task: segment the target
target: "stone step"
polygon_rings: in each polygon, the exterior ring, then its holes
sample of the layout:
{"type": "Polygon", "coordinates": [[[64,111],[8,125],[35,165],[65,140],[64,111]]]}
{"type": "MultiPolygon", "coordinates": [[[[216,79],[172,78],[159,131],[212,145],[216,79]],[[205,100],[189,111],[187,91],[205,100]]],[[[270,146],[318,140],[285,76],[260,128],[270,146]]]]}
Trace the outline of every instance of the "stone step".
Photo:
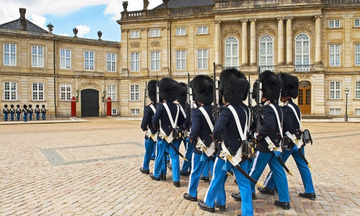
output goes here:
{"type": "Polygon", "coordinates": [[[325,115],[317,115],[307,114],[303,114],[302,117],[302,119],[333,119],[332,117],[325,115]]]}

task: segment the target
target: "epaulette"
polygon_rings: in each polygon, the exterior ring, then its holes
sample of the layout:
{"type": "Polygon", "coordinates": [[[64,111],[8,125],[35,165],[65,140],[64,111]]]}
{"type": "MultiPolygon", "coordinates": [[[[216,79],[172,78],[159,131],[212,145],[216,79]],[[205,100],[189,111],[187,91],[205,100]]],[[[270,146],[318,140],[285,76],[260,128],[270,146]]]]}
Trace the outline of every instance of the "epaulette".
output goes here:
{"type": "Polygon", "coordinates": [[[264,103],[264,106],[268,105],[272,102],[269,100],[268,100],[264,103]]]}

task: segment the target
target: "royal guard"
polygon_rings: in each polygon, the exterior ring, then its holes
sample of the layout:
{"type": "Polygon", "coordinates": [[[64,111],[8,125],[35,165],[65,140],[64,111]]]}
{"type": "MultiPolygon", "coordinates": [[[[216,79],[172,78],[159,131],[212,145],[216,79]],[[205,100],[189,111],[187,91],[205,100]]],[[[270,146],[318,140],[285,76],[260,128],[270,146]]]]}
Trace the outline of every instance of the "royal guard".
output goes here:
{"type": "Polygon", "coordinates": [[[41,109],[42,119],[45,120],[46,116],[46,109],[44,104],[43,104],[41,109]]]}
{"type": "Polygon", "coordinates": [[[34,110],[36,118],[36,120],[39,120],[40,116],[40,109],[38,104],[37,104],[35,109],[34,110]]]}
{"type": "Polygon", "coordinates": [[[15,111],[14,106],[12,103],[10,106],[10,117],[11,121],[14,121],[15,111]]]}
{"type": "Polygon", "coordinates": [[[23,107],[22,111],[23,113],[23,118],[24,122],[27,122],[28,114],[28,108],[26,104],[24,104],[23,107]]]}
{"type": "Polygon", "coordinates": [[[33,113],[33,109],[31,104],[29,104],[28,110],[29,120],[32,120],[33,113]]]}
{"type": "Polygon", "coordinates": [[[184,115],[180,115],[180,108],[178,104],[174,103],[177,97],[179,87],[179,83],[174,80],[170,78],[163,78],[159,83],[159,90],[160,94],[159,96],[163,99],[162,103],[158,104],[155,115],[152,118],[152,123],[155,130],[159,130],[159,134],[157,144],[157,152],[154,169],[154,172],[149,175],[153,180],[160,181],[161,170],[166,166],[166,158],[165,151],[169,153],[172,165],[172,175],[173,183],[175,187],[180,187],[180,174],[179,155],[181,154],[179,151],[179,145],[182,140],[181,135],[179,131],[185,120],[183,116],[184,115]]]}
{"type": "Polygon", "coordinates": [[[16,112],[16,117],[17,121],[20,121],[21,109],[19,104],[17,104],[15,112],[16,112]]]}
{"type": "Polygon", "coordinates": [[[3,113],[4,117],[4,121],[8,121],[8,117],[9,111],[8,106],[6,103],[4,106],[3,113]]]}

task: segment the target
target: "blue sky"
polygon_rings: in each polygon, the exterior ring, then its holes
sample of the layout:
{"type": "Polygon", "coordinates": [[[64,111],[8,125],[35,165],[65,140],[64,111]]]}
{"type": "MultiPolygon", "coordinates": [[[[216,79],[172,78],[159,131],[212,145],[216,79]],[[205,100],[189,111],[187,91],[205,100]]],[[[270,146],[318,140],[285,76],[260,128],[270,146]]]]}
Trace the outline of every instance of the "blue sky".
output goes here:
{"type": "MultiPolygon", "coordinates": [[[[78,37],[98,39],[97,33],[99,30],[103,33],[102,38],[104,40],[115,41],[120,41],[120,25],[115,21],[121,18],[120,12],[123,11],[122,2],[124,0],[0,0],[0,24],[2,24],[19,18],[19,8],[26,8],[26,18],[46,30],[48,30],[46,25],[50,23],[54,26],[53,31],[54,34],[69,36],[73,36],[72,28],[78,27],[78,37]]],[[[128,0],[128,11],[143,10],[143,0],[128,0]]],[[[149,0],[150,3],[148,9],[152,9],[162,3],[162,0],[149,0]]]]}

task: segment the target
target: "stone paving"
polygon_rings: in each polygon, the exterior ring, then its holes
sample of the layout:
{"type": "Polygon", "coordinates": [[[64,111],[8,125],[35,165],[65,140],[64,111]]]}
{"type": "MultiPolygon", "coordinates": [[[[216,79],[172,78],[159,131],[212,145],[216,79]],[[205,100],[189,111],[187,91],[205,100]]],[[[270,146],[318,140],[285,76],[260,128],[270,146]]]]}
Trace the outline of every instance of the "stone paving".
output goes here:
{"type": "MultiPolygon", "coordinates": [[[[232,176],[226,181],[227,203],[227,210],[223,213],[217,209],[214,214],[205,212],[198,207],[196,202],[185,201],[182,196],[187,190],[188,178],[181,176],[181,188],[173,187],[170,170],[165,181],[154,181],[139,171],[142,162],[143,150],[143,133],[140,128],[140,119],[103,118],[85,118],[74,120],[46,122],[51,124],[36,124],[25,123],[0,125],[0,215],[30,215],[67,215],[102,215],[106,216],[115,215],[235,215],[241,213],[240,204],[230,197],[230,193],[238,190],[232,176]]],[[[303,191],[302,182],[294,161],[289,158],[287,165],[295,176],[288,176],[291,205],[290,210],[285,211],[273,205],[278,195],[270,196],[257,193],[258,199],[253,202],[255,215],[360,215],[360,156],[360,123],[324,122],[309,121],[303,123],[303,128],[311,129],[314,145],[306,147],[306,156],[312,167],[312,174],[318,200],[314,201],[298,197],[298,193],[303,191]]],[[[202,200],[209,184],[201,181],[199,185],[198,198],[202,200]]],[[[263,181],[268,171],[267,167],[259,182],[263,181]]]]}

